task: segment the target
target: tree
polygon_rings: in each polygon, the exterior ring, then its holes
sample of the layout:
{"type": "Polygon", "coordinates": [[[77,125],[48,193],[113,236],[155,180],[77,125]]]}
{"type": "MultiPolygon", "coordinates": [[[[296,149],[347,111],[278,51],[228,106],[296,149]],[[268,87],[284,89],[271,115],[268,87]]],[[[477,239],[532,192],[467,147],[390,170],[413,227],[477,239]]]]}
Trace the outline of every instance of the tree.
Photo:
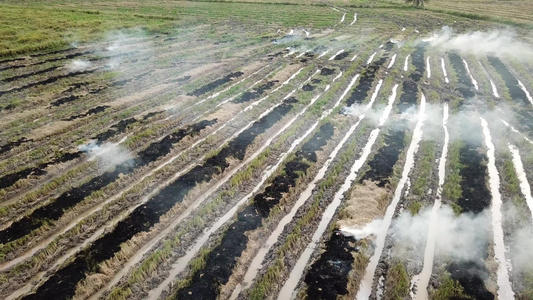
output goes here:
{"type": "MultiPolygon", "coordinates": [[[[424,0],[405,0],[406,3],[411,3],[414,5],[412,6],[419,7],[423,7],[424,5],[424,0]]],[[[430,0],[426,0],[427,3],[430,0]]]]}

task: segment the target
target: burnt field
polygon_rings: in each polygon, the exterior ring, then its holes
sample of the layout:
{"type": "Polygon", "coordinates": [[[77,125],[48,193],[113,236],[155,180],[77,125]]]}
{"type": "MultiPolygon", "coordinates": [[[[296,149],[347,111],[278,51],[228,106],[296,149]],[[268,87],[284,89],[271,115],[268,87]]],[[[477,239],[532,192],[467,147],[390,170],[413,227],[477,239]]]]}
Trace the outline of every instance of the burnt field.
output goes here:
{"type": "MultiPolygon", "coordinates": [[[[16,40],[9,38],[14,33],[6,29],[0,69],[0,299],[533,299],[533,255],[533,199],[529,182],[533,181],[533,45],[526,34],[523,16],[518,23],[433,9],[407,9],[400,4],[384,3],[382,7],[356,7],[343,3],[208,3],[191,1],[171,3],[77,3],[70,6],[55,0],[49,4],[66,15],[51,14],[56,31],[62,30],[59,20],[100,27],[63,35],[64,42],[47,44],[36,36],[50,34],[50,27],[16,40]]],[[[1,4],[9,21],[28,10],[47,9],[40,1],[25,8],[12,4],[1,4]]]]}

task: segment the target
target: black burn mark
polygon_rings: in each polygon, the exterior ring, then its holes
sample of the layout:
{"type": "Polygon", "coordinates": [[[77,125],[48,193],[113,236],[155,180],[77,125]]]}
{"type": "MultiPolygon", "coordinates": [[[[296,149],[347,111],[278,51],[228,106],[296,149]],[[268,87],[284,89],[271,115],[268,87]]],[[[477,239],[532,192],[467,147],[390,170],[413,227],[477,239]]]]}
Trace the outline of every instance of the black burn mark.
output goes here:
{"type": "Polygon", "coordinates": [[[344,235],[340,232],[335,230],[326,243],[326,249],[319,259],[313,263],[304,280],[307,285],[307,299],[319,299],[336,300],[338,295],[346,295],[348,292],[347,287],[348,279],[348,275],[351,270],[354,259],[351,253],[358,250],[354,246],[356,241],[354,237],[344,235]]]}
{"type": "Polygon", "coordinates": [[[20,87],[14,88],[8,90],[2,91],[0,91],[0,96],[11,93],[15,92],[19,92],[32,87],[41,85],[45,85],[56,82],[57,81],[61,79],[78,76],[82,75],[89,74],[96,72],[96,68],[92,70],[88,70],[69,73],[67,74],[50,77],[46,79],[39,81],[27,84],[20,87]]]}
{"type": "Polygon", "coordinates": [[[248,102],[256,99],[262,96],[265,92],[269,90],[278,82],[280,81],[277,80],[272,80],[274,81],[269,81],[256,88],[251,91],[244,92],[241,97],[238,98],[233,101],[235,103],[239,103],[248,102]]]}
{"type": "Polygon", "coordinates": [[[73,153],[67,153],[63,154],[59,157],[33,167],[23,169],[14,173],[8,174],[0,178],[0,189],[4,189],[13,185],[19,180],[27,178],[30,176],[38,176],[43,175],[47,173],[44,169],[51,165],[53,165],[72,160],[77,158],[81,156],[82,152],[75,152],[73,153]]]}
{"type": "Polygon", "coordinates": [[[320,74],[320,75],[324,76],[328,76],[333,74],[335,71],[335,69],[323,68],[322,67],[320,74]]]}
{"type": "Polygon", "coordinates": [[[52,67],[38,71],[33,72],[25,74],[15,76],[3,79],[1,80],[4,82],[10,82],[26,78],[37,75],[42,74],[56,70],[60,67],[57,66],[56,67],[52,67]]]}
{"type": "MultiPolygon", "coordinates": [[[[459,151],[460,153],[459,160],[462,166],[459,173],[462,178],[461,183],[461,188],[462,194],[456,203],[462,208],[463,212],[467,212],[476,214],[480,213],[490,206],[491,198],[491,194],[486,184],[486,180],[487,168],[484,162],[488,159],[480,150],[483,146],[483,136],[481,124],[478,120],[470,118],[461,118],[459,121],[459,135],[462,145],[459,151]]],[[[489,273],[484,261],[488,258],[488,254],[485,250],[481,255],[477,261],[464,261],[460,263],[452,263],[447,267],[448,272],[452,275],[452,279],[456,280],[465,288],[465,293],[476,299],[491,300],[495,298],[493,294],[485,287],[484,281],[489,273]]],[[[474,87],[471,80],[468,76],[463,62],[460,56],[456,53],[449,53],[450,62],[457,75],[460,86],[458,90],[466,100],[475,96],[475,94],[472,90],[474,87]]],[[[460,107],[465,110],[471,110],[472,106],[462,103],[460,107]]]]}
{"type": "Polygon", "coordinates": [[[214,175],[219,174],[229,167],[227,159],[232,157],[239,160],[244,160],[246,149],[255,139],[259,135],[263,133],[287,114],[292,108],[291,104],[285,102],[272,110],[269,114],[257,121],[249,128],[244,131],[222,148],[219,153],[208,159],[202,164],[195,167],[162,190],[147,202],[137,208],[125,219],[117,224],[115,228],[96,241],[89,247],[79,253],[73,261],[59,270],[40,286],[34,294],[28,295],[22,299],[69,299],[74,295],[77,283],[86,276],[86,272],[95,271],[99,263],[112,257],[116,252],[120,251],[120,245],[133,237],[137,233],[149,230],[153,225],[159,222],[159,218],[176,204],[181,202],[186,195],[198,184],[209,181],[214,175]]]}
{"type": "Polygon", "coordinates": [[[15,141],[11,142],[4,145],[0,146],[0,154],[2,154],[10,151],[15,147],[17,147],[24,143],[27,143],[33,141],[33,140],[23,137],[15,141]]]}
{"type": "Polygon", "coordinates": [[[385,136],[384,142],[385,146],[379,149],[373,158],[368,164],[370,168],[359,181],[359,183],[363,183],[363,181],[368,180],[376,182],[378,186],[385,187],[390,181],[394,166],[398,160],[400,154],[403,150],[405,146],[404,139],[409,126],[405,120],[401,120],[399,121],[393,121],[389,127],[389,131],[385,136]]]}
{"type": "Polygon", "coordinates": [[[346,52],[343,52],[335,57],[334,60],[342,60],[346,58],[351,53],[348,51],[344,51],[346,52]]]}
{"type": "Polygon", "coordinates": [[[64,121],[72,121],[76,119],[81,118],[98,113],[103,112],[108,108],[112,107],[111,106],[103,105],[104,106],[99,106],[89,109],[87,112],[73,116],[72,116],[68,118],[62,120],[64,121]]]}
{"type": "Polygon", "coordinates": [[[187,136],[191,136],[195,135],[201,130],[216,123],[216,120],[209,121],[205,120],[189,126],[164,137],[162,140],[152,143],[144,150],[140,152],[136,158],[130,159],[116,166],[114,169],[94,178],[78,187],[72,189],[65,192],[52,202],[35,210],[30,214],[15,222],[9,227],[0,232],[0,245],[20,238],[39,228],[46,222],[56,221],[63,215],[65,211],[74,206],[95,191],[100,189],[119,178],[120,174],[126,175],[131,173],[136,169],[144,166],[168,154],[172,150],[173,146],[187,136]]]}
{"type": "Polygon", "coordinates": [[[238,72],[234,72],[227,75],[222,78],[218,79],[199,88],[190,93],[186,95],[193,96],[200,96],[207,93],[212,91],[221,85],[229,82],[243,75],[244,73],[239,71],[238,72]]]}
{"type": "Polygon", "coordinates": [[[321,126],[318,132],[296,152],[295,157],[285,165],[283,174],[276,176],[268,187],[261,193],[255,196],[252,204],[243,209],[238,215],[237,220],[230,225],[220,244],[211,251],[206,259],[206,266],[194,274],[191,285],[177,291],[177,299],[216,299],[219,287],[227,282],[239,257],[246,247],[248,240],[246,233],[262,226],[262,221],[269,216],[270,211],[295,184],[299,177],[307,171],[310,166],[308,162],[316,162],[316,152],[320,150],[333,135],[334,129],[332,125],[328,123],[321,126]]]}
{"type": "Polygon", "coordinates": [[[466,69],[462,60],[460,56],[456,52],[452,52],[448,54],[448,55],[452,68],[454,69],[457,75],[458,83],[459,86],[456,88],[463,97],[464,99],[468,99],[472,98],[476,95],[472,90],[474,87],[472,82],[467,73],[466,69]]]}

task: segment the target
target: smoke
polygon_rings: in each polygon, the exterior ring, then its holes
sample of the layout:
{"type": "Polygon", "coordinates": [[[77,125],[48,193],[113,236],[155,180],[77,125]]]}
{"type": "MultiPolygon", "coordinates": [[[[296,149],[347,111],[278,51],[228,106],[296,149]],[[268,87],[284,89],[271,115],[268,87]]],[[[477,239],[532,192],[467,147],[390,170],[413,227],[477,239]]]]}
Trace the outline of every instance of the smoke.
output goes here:
{"type": "Polygon", "coordinates": [[[151,56],[154,47],[153,42],[148,41],[146,34],[141,30],[127,31],[129,32],[121,31],[115,31],[108,34],[106,38],[108,45],[105,49],[105,55],[110,56],[106,66],[112,69],[116,69],[122,66],[128,60],[135,60],[143,56],[151,56]]]}
{"type": "Polygon", "coordinates": [[[533,252],[530,250],[533,249],[533,228],[524,226],[521,224],[530,224],[531,215],[529,209],[519,209],[513,201],[507,201],[502,208],[503,213],[505,217],[504,227],[509,235],[506,240],[506,244],[508,247],[508,252],[507,257],[510,258],[515,273],[524,272],[529,273],[533,272],[533,252]]]}
{"type": "Polygon", "coordinates": [[[66,65],[66,67],[69,71],[73,72],[74,71],[80,71],[85,70],[91,67],[91,62],[84,60],[73,60],[73,61],[66,65]]]}
{"type": "MultiPolygon", "coordinates": [[[[479,257],[483,257],[486,251],[491,223],[486,213],[475,214],[463,213],[457,217],[450,206],[444,205],[437,211],[437,218],[432,220],[430,207],[423,210],[414,216],[409,212],[402,213],[393,223],[390,229],[389,233],[395,246],[393,255],[398,256],[408,255],[413,256],[412,249],[419,249],[419,258],[423,260],[423,254],[426,244],[428,229],[432,221],[436,223],[438,227],[436,235],[436,256],[446,257],[458,261],[478,261],[479,257]]],[[[341,228],[341,231],[345,234],[354,236],[357,239],[362,239],[379,232],[382,221],[377,219],[369,223],[363,228],[341,228]]]]}
{"type": "Polygon", "coordinates": [[[117,144],[111,143],[104,143],[99,145],[93,141],[88,144],[78,147],[79,151],[85,152],[89,154],[89,161],[97,161],[100,170],[105,170],[112,167],[124,162],[124,161],[132,159],[130,152],[117,144]]]}
{"type": "Polygon", "coordinates": [[[513,234],[511,239],[512,241],[509,246],[511,255],[508,255],[511,259],[514,269],[518,271],[529,272],[533,272],[533,264],[531,263],[533,260],[533,252],[530,250],[533,249],[533,233],[531,228],[521,228],[513,234]]]}
{"type": "Polygon", "coordinates": [[[511,55],[518,58],[533,57],[533,48],[529,45],[519,40],[516,33],[510,30],[496,30],[484,32],[478,31],[470,32],[462,34],[454,34],[453,29],[445,25],[442,29],[434,33],[430,38],[423,40],[430,43],[431,46],[447,51],[453,50],[465,53],[472,53],[478,55],[485,55],[489,54],[499,56],[507,56],[511,55]]]}
{"type": "Polygon", "coordinates": [[[411,247],[415,244],[417,249],[425,249],[428,230],[432,221],[437,224],[436,241],[436,256],[441,256],[451,258],[457,261],[475,261],[484,256],[486,251],[491,224],[487,213],[474,214],[466,213],[456,216],[450,206],[444,205],[438,210],[436,219],[432,220],[431,215],[431,208],[426,208],[419,213],[413,216],[410,212],[406,212],[396,219],[391,228],[391,234],[397,245],[403,245],[411,247]]]}
{"type": "Polygon", "coordinates": [[[343,234],[353,236],[358,240],[363,239],[369,236],[378,232],[380,228],[382,223],[382,219],[375,219],[369,223],[364,227],[360,229],[356,228],[352,228],[346,227],[340,228],[340,230],[343,234]]]}

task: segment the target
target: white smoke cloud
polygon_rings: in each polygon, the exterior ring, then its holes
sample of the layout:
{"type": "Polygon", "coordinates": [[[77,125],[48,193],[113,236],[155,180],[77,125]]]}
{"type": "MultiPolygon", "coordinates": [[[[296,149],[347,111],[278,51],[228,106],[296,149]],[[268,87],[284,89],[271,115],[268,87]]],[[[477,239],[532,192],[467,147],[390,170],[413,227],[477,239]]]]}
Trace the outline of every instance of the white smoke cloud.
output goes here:
{"type": "Polygon", "coordinates": [[[99,169],[101,170],[105,170],[121,163],[132,158],[132,156],[130,152],[117,144],[111,143],[104,143],[98,146],[94,141],[88,144],[78,147],[79,150],[85,152],[89,153],[89,161],[98,161],[99,169]]]}
{"type": "MultiPolygon", "coordinates": [[[[477,215],[466,213],[456,216],[451,207],[443,205],[437,213],[437,218],[435,221],[438,226],[436,236],[436,256],[446,257],[459,261],[474,261],[479,259],[486,250],[490,227],[491,225],[487,214],[483,212],[477,215]]],[[[406,253],[401,248],[412,249],[420,249],[420,255],[423,255],[423,249],[425,249],[428,231],[431,221],[431,208],[427,208],[413,216],[407,211],[400,215],[393,223],[389,232],[390,236],[394,240],[396,255],[406,253]]],[[[378,232],[382,221],[378,219],[371,222],[363,228],[341,228],[342,232],[349,235],[353,235],[356,239],[362,239],[378,232]]]]}
{"type": "Polygon", "coordinates": [[[91,67],[91,62],[84,60],[72,60],[66,67],[67,69],[72,72],[75,71],[80,71],[85,70],[91,67]]]}
{"type": "Polygon", "coordinates": [[[106,64],[106,66],[111,68],[116,69],[122,66],[126,60],[126,56],[132,59],[152,53],[154,45],[147,38],[146,33],[141,30],[136,31],[131,31],[127,32],[121,31],[110,32],[106,38],[108,45],[105,49],[106,53],[104,54],[111,57],[106,64]]]}
{"type": "Polygon", "coordinates": [[[533,252],[530,250],[533,249],[533,233],[531,228],[522,228],[517,231],[513,234],[512,241],[510,244],[510,257],[512,262],[513,268],[519,271],[533,272],[533,264],[531,263],[533,260],[533,252]]]}
{"type": "Polygon", "coordinates": [[[422,40],[430,43],[431,46],[442,49],[446,51],[453,50],[481,55],[492,54],[499,56],[507,56],[511,55],[520,58],[533,57],[533,47],[519,40],[516,33],[510,30],[496,30],[484,32],[480,31],[469,32],[462,34],[454,34],[453,29],[445,25],[442,29],[436,32],[429,38],[422,40]]]}
{"type": "Polygon", "coordinates": [[[533,228],[526,226],[520,224],[527,224],[530,214],[529,210],[517,208],[513,201],[509,201],[502,206],[502,211],[505,217],[505,221],[504,225],[506,228],[509,235],[506,240],[508,248],[508,253],[507,257],[512,261],[513,271],[530,273],[533,272],[533,250],[533,228]]]}
{"type": "MultiPolygon", "coordinates": [[[[448,257],[458,260],[471,261],[479,259],[486,250],[488,237],[491,224],[487,214],[483,212],[477,215],[466,213],[456,216],[450,206],[444,205],[438,212],[436,221],[437,226],[436,255],[448,257]]],[[[428,231],[431,221],[431,208],[428,208],[413,216],[408,212],[403,213],[393,224],[392,229],[394,239],[409,244],[415,244],[420,245],[424,250],[428,231]]]]}
{"type": "Polygon", "coordinates": [[[340,230],[343,234],[348,235],[354,236],[357,240],[363,239],[369,236],[378,232],[380,228],[382,223],[382,219],[375,219],[362,228],[356,228],[346,227],[340,228],[340,230]]]}

